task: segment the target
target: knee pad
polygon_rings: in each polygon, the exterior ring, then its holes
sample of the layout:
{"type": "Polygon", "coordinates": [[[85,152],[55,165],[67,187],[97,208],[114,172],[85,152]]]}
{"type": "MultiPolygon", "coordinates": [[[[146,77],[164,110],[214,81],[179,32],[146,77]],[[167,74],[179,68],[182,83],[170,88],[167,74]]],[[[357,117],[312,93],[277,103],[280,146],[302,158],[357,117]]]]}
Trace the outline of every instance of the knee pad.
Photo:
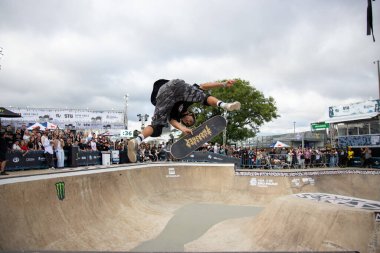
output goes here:
{"type": "Polygon", "coordinates": [[[149,125],[153,128],[153,132],[151,136],[152,137],[159,137],[161,135],[163,127],[162,125],[155,125],[157,126],[149,125]]]}

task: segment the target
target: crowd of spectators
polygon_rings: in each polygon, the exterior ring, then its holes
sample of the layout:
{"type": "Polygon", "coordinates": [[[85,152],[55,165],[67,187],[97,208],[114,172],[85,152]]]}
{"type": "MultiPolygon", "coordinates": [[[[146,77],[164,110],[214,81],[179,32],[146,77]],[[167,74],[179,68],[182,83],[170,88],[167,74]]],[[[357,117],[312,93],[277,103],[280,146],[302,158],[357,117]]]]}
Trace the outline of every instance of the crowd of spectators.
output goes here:
{"type": "MultiPolygon", "coordinates": [[[[127,150],[128,140],[117,140],[114,142],[107,136],[88,131],[75,131],[68,129],[40,130],[39,127],[29,131],[25,124],[21,128],[15,129],[9,126],[1,130],[4,134],[6,144],[8,148],[8,152],[22,152],[24,156],[29,152],[43,150],[46,155],[49,168],[63,167],[62,156],[61,150],[68,150],[75,145],[81,150],[86,151],[108,151],[113,149],[118,150],[127,150]]],[[[303,148],[299,147],[295,148],[276,148],[268,149],[252,147],[238,147],[234,145],[221,145],[217,143],[207,143],[197,150],[199,151],[212,152],[240,159],[242,167],[251,169],[256,168],[299,168],[322,167],[343,167],[352,166],[354,155],[352,149],[337,149],[303,148]]],[[[146,162],[167,161],[174,160],[170,153],[170,148],[173,140],[166,143],[157,144],[145,143],[140,144],[138,151],[138,162],[146,162]]],[[[370,167],[372,157],[370,148],[361,149],[362,167],[370,167]]]]}
{"type": "Polygon", "coordinates": [[[9,125],[4,129],[0,129],[5,140],[8,152],[21,152],[24,156],[33,151],[44,151],[49,168],[53,169],[56,167],[63,167],[64,154],[63,154],[64,150],[70,150],[71,147],[76,146],[81,150],[86,151],[86,150],[99,151],[107,151],[111,149],[119,149],[123,148],[123,141],[112,142],[108,136],[101,135],[97,135],[93,132],[89,131],[75,131],[68,129],[48,129],[42,130],[38,127],[31,130],[27,129],[26,125],[24,125],[20,128],[14,129],[9,125]]]}
{"type": "MultiPolygon", "coordinates": [[[[228,147],[224,148],[222,145],[219,150],[216,144],[214,147],[209,147],[208,152],[218,152],[224,154],[227,150],[227,155],[237,157],[240,159],[242,167],[251,169],[256,168],[265,168],[269,169],[278,168],[300,168],[302,169],[316,167],[350,167],[355,166],[354,161],[354,152],[350,147],[346,148],[333,148],[329,149],[323,148],[314,148],[308,147],[304,148],[300,147],[278,148],[269,148],[243,147],[234,148],[228,147]]],[[[361,159],[360,161],[361,167],[372,167],[372,156],[371,149],[367,147],[360,149],[360,154],[356,154],[361,159]]]]}

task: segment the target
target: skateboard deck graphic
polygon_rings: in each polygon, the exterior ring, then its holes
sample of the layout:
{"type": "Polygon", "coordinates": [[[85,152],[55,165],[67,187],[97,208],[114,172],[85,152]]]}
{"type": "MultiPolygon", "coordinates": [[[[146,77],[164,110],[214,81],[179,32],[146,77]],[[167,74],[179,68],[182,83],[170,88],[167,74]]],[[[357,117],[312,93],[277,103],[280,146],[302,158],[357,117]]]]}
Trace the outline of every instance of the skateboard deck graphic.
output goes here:
{"type": "Polygon", "coordinates": [[[183,137],[173,144],[171,148],[171,153],[175,159],[179,159],[183,158],[187,156],[200,147],[205,143],[210,140],[224,130],[227,124],[226,119],[219,115],[218,115],[209,119],[199,126],[194,130],[193,129],[193,134],[189,134],[183,137]]]}

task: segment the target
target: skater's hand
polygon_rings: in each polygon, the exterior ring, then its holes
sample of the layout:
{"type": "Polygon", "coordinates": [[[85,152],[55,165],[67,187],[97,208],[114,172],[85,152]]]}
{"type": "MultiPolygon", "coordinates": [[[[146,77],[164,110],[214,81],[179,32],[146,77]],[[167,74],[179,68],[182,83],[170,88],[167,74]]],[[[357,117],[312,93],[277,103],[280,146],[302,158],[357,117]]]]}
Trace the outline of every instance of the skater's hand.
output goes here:
{"type": "Polygon", "coordinates": [[[180,130],[186,135],[191,134],[192,135],[193,134],[191,129],[190,129],[186,127],[182,127],[180,130]]]}
{"type": "Polygon", "coordinates": [[[227,80],[225,83],[225,87],[229,87],[228,88],[233,86],[236,82],[236,80],[232,79],[234,80],[227,80]]]}

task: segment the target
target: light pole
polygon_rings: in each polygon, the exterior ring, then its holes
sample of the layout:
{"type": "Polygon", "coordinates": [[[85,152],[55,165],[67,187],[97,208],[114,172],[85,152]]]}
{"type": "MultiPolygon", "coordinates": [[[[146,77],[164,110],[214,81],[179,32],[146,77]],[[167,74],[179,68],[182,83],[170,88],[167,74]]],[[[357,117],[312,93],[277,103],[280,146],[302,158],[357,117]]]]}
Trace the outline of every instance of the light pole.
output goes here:
{"type": "MultiPolygon", "coordinates": [[[[225,149],[226,146],[226,140],[227,136],[226,138],[227,131],[227,127],[225,127],[225,129],[223,131],[223,145],[225,149]]],[[[225,110],[223,114],[223,116],[225,119],[228,125],[227,116],[227,111],[225,110]]]]}
{"type": "Polygon", "coordinates": [[[293,122],[294,128],[294,135],[295,133],[295,128],[296,122],[295,121],[293,122]]]}
{"type": "Polygon", "coordinates": [[[145,122],[148,121],[149,115],[147,114],[141,115],[143,114],[138,114],[137,116],[139,120],[140,122],[141,120],[141,129],[142,131],[145,127],[145,122]]]}
{"type": "Polygon", "coordinates": [[[128,113],[127,115],[128,111],[128,100],[129,94],[127,93],[128,94],[124,95],[125,104],[124,111],[124,129],[128,129],[128,113]]]}
{"type": "Polygon", "coordinates": [[[379,60],[375,61],[372,63],[377,64],[378,79],[379,94],[379,99],[380,97],[380,73],[379,60]]]}

